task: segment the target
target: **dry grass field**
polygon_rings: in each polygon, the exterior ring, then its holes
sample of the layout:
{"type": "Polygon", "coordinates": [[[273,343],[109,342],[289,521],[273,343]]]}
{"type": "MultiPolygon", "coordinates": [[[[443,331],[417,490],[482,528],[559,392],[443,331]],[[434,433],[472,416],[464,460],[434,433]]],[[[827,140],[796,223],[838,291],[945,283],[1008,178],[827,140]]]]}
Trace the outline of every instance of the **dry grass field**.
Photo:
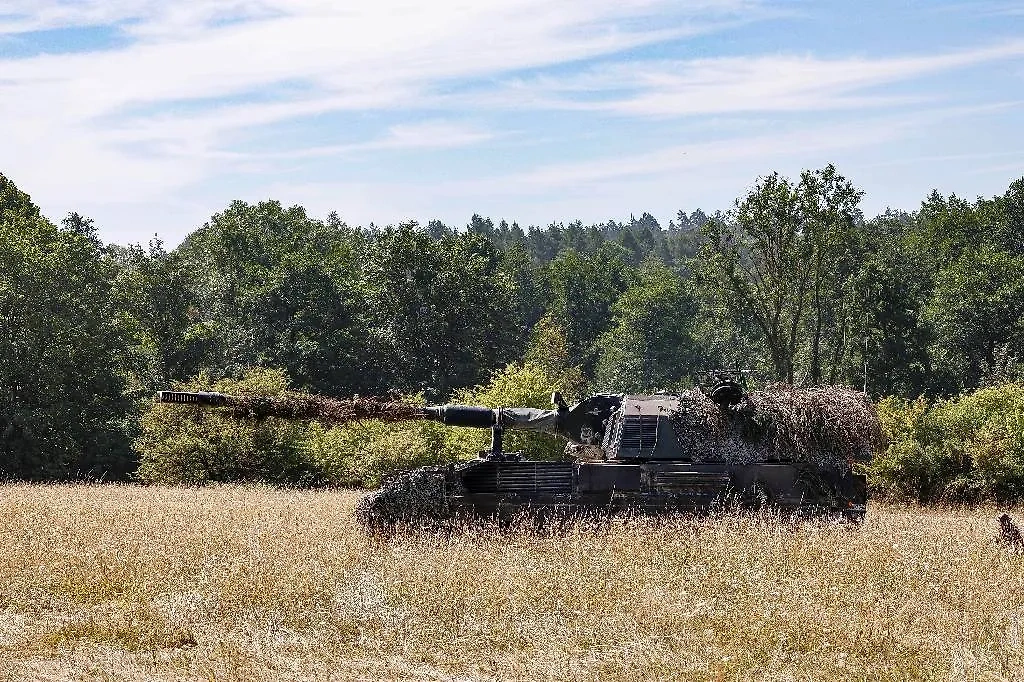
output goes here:
{"type": "Polygon", "coordinates": [[[545,679],[591,680],[850,679],[1024,679],[1024,556],[994,545],[994,510],[926,511],[874,506],[862,527],[732,516],[663,522],[621,521],[601,529],[572,529],[558,533],[475,530],[384,539],[367,537],[352,522],[357,492],[299,492],[239,487],[192,489],[13,485],[0,488],[0,679],[200,680],[381,679],[464,680],[545,679]]]}

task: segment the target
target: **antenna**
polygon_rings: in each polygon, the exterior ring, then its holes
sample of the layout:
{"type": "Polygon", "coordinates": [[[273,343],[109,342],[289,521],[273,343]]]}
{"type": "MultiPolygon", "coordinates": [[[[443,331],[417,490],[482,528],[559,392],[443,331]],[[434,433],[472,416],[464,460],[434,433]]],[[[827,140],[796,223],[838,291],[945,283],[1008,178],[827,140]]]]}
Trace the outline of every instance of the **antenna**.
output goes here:
{"type": "Polygon", "coordinates": [[[864,365],[863,388],[863,392],[867,395],[868,377],[868,339],[866,334],[864,340],[864,365]]]}

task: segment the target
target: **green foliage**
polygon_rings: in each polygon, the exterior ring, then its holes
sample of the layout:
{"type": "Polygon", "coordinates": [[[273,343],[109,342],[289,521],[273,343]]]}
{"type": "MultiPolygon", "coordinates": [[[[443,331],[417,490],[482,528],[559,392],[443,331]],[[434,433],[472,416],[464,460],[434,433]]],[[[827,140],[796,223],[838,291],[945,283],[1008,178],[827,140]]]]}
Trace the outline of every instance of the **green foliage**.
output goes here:
{"type": "Polygon", "coordinates": [[[193,279],[192,290],[198,299],[196,320],[201,326],[184,330],[190,342],[203,341],[204,366],[218,374],[232,376],[248,366],[283,367],[300,387],[327,393],[348,393],[366,388],[367,373],[360,369],[371,363],[368,337],[365,333],[366,291],[358,264],[363,255],[364,239],[339,221],[323,222],[309,217],[301,206],[286,208],[274,200],[251,205],[237,200],[194,233],[176,250],[174,267],[185,267],[193,279]]]}
{"type": "Polygon", "coordinates": [[[319,472],[324,482],[338,486],[375,487],[398,472],[416,467],[447,464],[468,457],[462,452],[455,452],[448,445],[444,426],[433,422],[417,422],[390,424],[377,421],[366,421],[332,428],[325,428],[315,423],[309,426],[302,444],[303,454],[311,466],[319,472]]]}
{"type": "Polygon", "coordinates": [[[776,380],[792,383],[799,377],[812,384],[836,382],[841,369],[839,361],[845,354],[848,335],[843,332],[849,322],[847,285],[853,273],[861,216],[857,205],[864,194],[830,165],[816,171],[804,171],[796,183],[775,173],[761,179],[725,219],[711,220],[702,227],[704,242],[695,265],[710,299],[762,345],[776,380]]]}
{"type": "Polygon", "coordinates": [[[931,330],[923,314],[931,284],[930,276],[921,265],[925,255],[910,236],[914,228],[912,218],[909,214],[887,213],[865,226],[866,250],[851,287],[858,297],[851,318],[860,324],[851,325],[850,333],[854,341],[850,344],[846,376],[874,395],[894,394],[904,396],[921,395],[926,389],[932,365],[928,347],[931,337],[931,330]]]}
{"type": "Polygon", "coordinates": [[[35,221],[41,217],[39,209],[32,201],[30,196],[21,190],[10,180],[0,173],[0,222],[12,225],[21,221],[35,221]]]}
{"type": "Polygon", "coordinates": [[[112,263],[104,256],[88,220],[74,214],[59,228],[41,216],[29,198],[0,174],[0,475],[34,478],[63,478],[120,476],[132,466],[126,431],[130,404],[124,396],[124,379],[118,368],[128,348],[111,299],[112,263]]]}
{"type": "MultiPolygon", "coordinates": [[[[526,338],[526,323],[538,319],[541,299],[529,257],[515,244],[502,253],[479,232],[456,233],[436,225],[422,230],[414,221],[381,229],[351,229],[333,215],[325,222],[310,218],[301,207],[284,208],[278,201],[255,203],[235,202],[188,238],[165,265],[160,258],[153,264],[166,270],[168,278],[184,267],[195,281],[168,309],[186,313],[189,319],[175,319],[156,339],[175,338],[183,356],[170,363],[168,378],[198,356],[202,366],[221,376],[232,376],[246,366],[282,367],[300,388],[336,395],[392,391],[423,392],[435,400],[446,399],[455,390],[480,382],[490,371],[518,357],[526,338]]],[[[143,281],[137,288],[141,317],[148,315],[148,301],[177,291],[149,291],[143,281]]]]}
{"type": "Polygon", "coordinates": [[[999,501],[1024,500],[1024,384],[1007,384],[979,390],[956,399],[940,400],[930,404],[923,398],[913,401],[889,397],[879,402],[879,415],[890,444],[887,450],[876,458],[869,471],[872,487],[876,492],[893,498],[920,502],[943,501],[975,501],[986,499],[999,501]]]}
{"type": "Polygon", "coordinates": [[[597,354],[596,341],[607,326],[613,304],[628,285],[629,269],[627,262],[629,255],[622,247],[612,244],[604,244],[598,251],[588,254],[582,254],[569,250],[562,253],[547,266],[546,283],[551,299],[549,312],[565,326],[569,351],[588,371],[592,370],[597,354]]]}
{"type": "Polygon", "coordinates": [[[926,428],[924,423],[929,404],[923,398],[913,401],[898,398],[888,397],[878,402],[877,406],[882,428],[889,442],[888,448],[874,459],[867,471],[871,488],[875,492],[891,498],[910,501],[925,502],[940,494],[944,477],[932,475],[939,468],[924,445],[926,428]]]}
{"type": "Polygon", "coordinates": [[[941,270],[936,279],[934,291],[925,314],[934,327],[937,336],[931,351],[934,363],[944,385],[963,389],[981,384],[991,375],[1005,369],[1007,358],[1024,358],[1024,322],[1020,316],[1024,306],[1024,263],[1019,254],[1012,254],[989,245],[983,245],[978,249],[965,252],[961,257],[941,270]]]}
{"type": "Polygon", "coordinates": [[[524,355],[523,365],[531,367],[542,374],[563,396],[568,402],[575,402],[585,397],[586,381],[580,359],[571,354],[565,326],[561,321],[549,314],[541,318],[532,329],[529,344],[524,355]]]}
{"type": "MultiPolygon", "coordinates": [[[[143,482],[192,485],[201,483],[252,480],[276,483],[293,482],[305,483],[318,481],[320,473],[304,461],[302,447],[305,429],[304,425],[277,419],[256,421],[234,420],[215,410],[155,403],[140,417],[140,434],[133,444],[141,457],[137,475],[143,482]]],[[[180,388],[184,390],[215,390],[233,395],[270,397],[281,395],[290,387],[284,371],[252,369],[240,379],[224,379],[214,382],[208,375],[202,374],[180,388]]]]}
{"type": "Polygon", "coordinates": [[[477,233],[446,234],[436,241],[413,222],[386,229],[373,237],[365,267],[369,288],[367,335],[374,340],[384,388],[424,394],[434,400],[445,400],[453,391],[482,381],[489,371],[510,361],[521,352],[524,304],[516,283],[522,279],[522,263],[513,259],[502,259],[493,245],[477,233]]]}
{"type": "Polygon", "coordinates": [[[112,294],[121,325],[132,340],[132,346],[124,367],[128,384],[129,392],[147,396],[174,381],[182,381],[198,372],[204,359],[204,352],[216,342],[212,335],[213,325],[199,318],[200,299],[193,282],[193,273],[180,258],[168,253],[157,238],[151,240],[147,251],[137,244],[126,247],[109,246],[106,250],[116,264],[117,270],[112,283],[112,294]]]}
{"type": "Polygon", "coordinates": [[[1003,196],[969,202],[954,195],[946,198],[934,191],[906,224],[903,241],[914,253],[913,267],[903,274],[911,282],[921,280],[918,307],[927,336],[914,355],[924,358],[924,389],[931,395],[951,395],[1008,379],[1017,379],[1024,354],[1024,331],[1019,314],[1024,298],[1022,254],[1024,227],[1024,183],[1024,179],[1014,182],[1003,196]]]}
{"type": "Polygon", "coordinates": [[[640,268],[631,284],[612,306],[612,325],[598,340],[600,354],[596,370],[595,384],[600,391],[640,392],[679,387],[691,382],[702,361],[692,333],[697,307],[685,281],[659,261],[649,261],[640,268]]]}

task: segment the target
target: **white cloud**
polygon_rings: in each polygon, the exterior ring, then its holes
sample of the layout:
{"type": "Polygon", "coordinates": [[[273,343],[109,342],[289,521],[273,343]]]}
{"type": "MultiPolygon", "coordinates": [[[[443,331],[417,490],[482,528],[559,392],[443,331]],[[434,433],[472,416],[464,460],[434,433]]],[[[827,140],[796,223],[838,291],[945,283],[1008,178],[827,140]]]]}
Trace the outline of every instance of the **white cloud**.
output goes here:
{"type": "MultiPolygon", "coordinates": [[[[1024,178],[1024,163],[1017,162],[1015,163],[998,164],[980,167],[971,168],[968,172],[975,174],[981,174],[1004,173],[1010,182],[1020,178],[1024,178]]],[[[1019,154],[1018,157],[1024,156],[1024,154],[1019,154]]]]}
{"type": "MultiPolygon", "coordinates": [[[[459,226],[472,212],[542,225],[552,219],[581,219],[588,223],[621,216],[630,209],[658,211],[658,217],[667,220],[674,210],[687,205],[711,210],[727,208],[745,184],[773,169],[787,169],[794,174],[801,169],[873,153],[910,134],[931,137],[936,129],[952,121],[981,113],[976,107],[934,110],[925,115],[885,115],[848,123],[830,123],[718,140],[673,145],[656,151],[594,157],[580,162],[542,164],[524,172],[506,173],[478,179],[441,182],[394,182],[274,183],[271,194],[300,202],[319,214],[336,208],[353,224],[397,222],[404,219],[437,217],[459,226]]],[[[872,168],[862,162],[857,167],[872,168]]]]}
{"type": "Polygon", "coordinates": [[[186,3],[169,3],[163,0],[7,0],[0,10],[0,35],[61,28],[100,26],[132,22],[126,29],[135,34],[145,36],[173,35],[185,30],[193,30],[219,21],[275,15],[274,4],[260,0],[190,0],[186,3]]]}
{"type": "Polygon", "coordinates": [[[240,155],[241,158],[275,159],[280,158],[288,159],[322,157],[343,157],[360,153],[395,150],[415,150],[446,149],[468,146],[495,139],[495,133],[477,127],[444,120],[434,120],[411,124],[402,124],[391,126],[385,135],[364,142],[336,145],[319,145],[314,147],[291,149],[279,152],[264,154],[257,153],[240,155]]]}
{"type": "Polygon", "coordinates": [[[565,187],[581,187],[617,181],[685,172],[698,172],[713,166],[723,166],[747,159],[775,159],[786,154],[808,155],[860,147],[879,145],[897,136],[908,126],[921,125],[919,118],[885,117],[881,119],[848,124],[832,124],[788,131],[736,137],[721,140],[678,144],[657,151],[590,159],[586,161],[545,165],[527,172],[467,183],[456,187],[456,191],[464,191],[472,187],[510,193],[521,194],[565,187]]]}
{"type": "Polygon", "coordinates": [[[717,113],[789,111],[876,107],[916,101],[912,97],[873,93],[872,88],[925,75],[996,61],[1024,57],[1024,40],[979,49],[915,57],[827,59],[778,55],[653,62],[612,63],[563,77],[542,76],[509,81],[497,92],[468,94],[463,101],[476,97],[500,107],[515,102],[538,108],[601,111],[631,116],[675,117],[717,113]]]}
{"type": "Polygon", "coordinates": [[[1024,1],[1020,0],[972,0],[968,2],[959,3],[946,7],[947,10],[963,12],[976,15],[980,14],[996,16],[1024,16],[1024,1]]]}
{"type": "MultiPolygon", "coordinates": [[[[469,0],[338,2],[310,0],[251,0],[168,3],[145,0],[86,0],[79,2],[16,0],[5,11],[0,30],[7,31],[119,23],[137,40],[126,48],[0,60],[0,163],[36,196],[63,206],[103,196],[110,202],[155,198],[230,168],[224,145],[244,129],[334,111],[414,107],[435,88],[462,78],[487,78],[516,69],[538,67],[601,55],[705,30],[703,25],[757,6],[754,0],[697,0],[681,3],[664,0],[505,0],[482,3],[469,0]],[[266,96],[285,85],[294,86],[287,96],[266,96]]],[[[409,144],[398,127],[389,145],[409,144]]],[[[448,136],[454,144],[467,144],[470,138],[448,136]]]]}
{"type": "MultiPolygon", "coordinates": [[[[550,192],[572,197],[598,190],[606,200],[623,184],[712,177],[707,168],[738,168],[745,174],[797,148],[832,150],[867,145],[913,128],[913,123],[888,129],[877,121],[749,136],[706,115],[876,107],[911,101],[878,92],[878,86],[1024,55],[1024,43],[1008,43],[974,50],[905,57],[824,58],[774,54],[693,60],[627,59],[628,52],[770,16],[762,0],[362,0],[48,0],[7,0],[0,12],[0,37],[34,30],[106,25],[122,32],[128,45],[84,52],[0,59],[0,165],[53,216],[72,208],[124,220],[150,207],[158,220],[172,220],[175,205],[189,221],[235,196],[258,199],[277,189],[295,190],[285,201],[318,196],[316,186],[274,184],[275,166],[389,150],[440,150],[477,145],[508,137],[508,130],[487,116],[518,116],[525,108],[580,111],[623,118],[703,116],[702,123],[730,139],[684,143],[686,131],[668,131],[658,143],[662,148],[613,158],[568,148],[560,165],[519,160],[534,169],[496,177],[434,184],[403,184],[400,199],[390,183],[353,182],[326,184],[320,189],[352,206],[407,213],[357,216],[363,222],[421,215],[446,196],[469,205],[474,195],[504,201],[530,196],[549,209],[563,205],[550,192]],[[268,150],[250,147],[249,134],[290,123],[305,132],[268,150]],[[340,113],[360,121],[359,134],[336,127],[315,133],[319,121],[340,113]],[[575,63],[595,58],[609,63],[582,70],[575,63]],[[545,76],[514,75],[544,69],[545,76]]],[[[115,238],[133,238],[128,221],[115,238]]]]}
{"type": "MultiPolygon", "coordinates": [[[[905,157],[876,162],[870,165],[876,168],[896,166],[902,166],[919,165],[924,163],[945,162],[982,161],[1004,158],[1024,159],[1024,148],[1012,151],[984,152],[946,154],[905,157]]],[[[1007,167],[1019,167],[1024,173],[1024,163],[1017,163],[1007,167]]]]}

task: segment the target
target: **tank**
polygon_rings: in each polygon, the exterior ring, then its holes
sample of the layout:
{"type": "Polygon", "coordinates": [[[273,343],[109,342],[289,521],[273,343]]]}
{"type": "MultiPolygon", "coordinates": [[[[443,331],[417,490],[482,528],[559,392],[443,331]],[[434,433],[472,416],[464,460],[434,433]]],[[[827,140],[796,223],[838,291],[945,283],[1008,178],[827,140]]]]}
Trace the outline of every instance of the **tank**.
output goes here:
{"type": "MultiPolygon", "coordinates": [[[[491,445],[474,460],[444,467],[426,467],[402,473],[363,499],[357,509],[358,519],[369,527],[463,518],[510,519],[526,513],[542,516],[587,514],[705,512],[724,502],[747,508],[767,507],[800,515],[837,515],[854,521],[863,517],[867,506],[867,479],[855,470],[855,463],[866,461],[883,445],[875,409],[863,393],[836,387],[804,388],[776,386],[768,390],[748,392],[741,377],[719,375],[703,387],[683,392],[646,395],[596,394],[570,406],[557,391],[552,397],[552,409],[448,405],[413,408],[404,405],[400,419],[429,419],[449,426],[490,429],[491,445]],[[509,429],[554,434],[567,440],[565,461],[532,461],[503,447],[503,434],[509,429]]],[[[160,401],[230,406],[233,397],[214,393],[162,392],[160,401]]],[[[279,411],[283,417],[316,419],[317,414],[290,409],[279,411]]],[[[265,403],[258,413],[274,417],[275,411],[265,403]]]]}

